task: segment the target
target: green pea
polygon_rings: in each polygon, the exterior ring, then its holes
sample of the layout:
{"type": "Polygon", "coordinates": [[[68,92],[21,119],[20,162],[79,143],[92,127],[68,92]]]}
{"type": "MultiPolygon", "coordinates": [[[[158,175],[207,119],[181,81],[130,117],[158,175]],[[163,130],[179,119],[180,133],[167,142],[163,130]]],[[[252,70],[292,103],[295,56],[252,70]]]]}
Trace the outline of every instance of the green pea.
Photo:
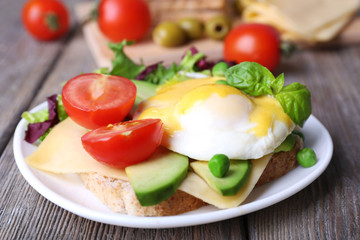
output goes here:
{"type": "Polygon", "coordinates": [[[212,72],[213,76],[225,76],[225,72],[229,67],[229,65],[225,62],[221,62],[217,63],[212,69],[212,72]]]}
{"type": "Polygon", "coordinates": [[[215,154],[210,160],[208,164],[209,169],[214,176],[217,177],[221,178],[222,177],[228,172],[230,165],[230,161],[228,157],[226,155],[222,154],[215,154]]]}
{"type": "Polygon", "coordinates": [[[214,83],[217,84],[229,85],[228,84],[226,80],[225,80],[218,80],[214,83]]]}
{"type": "Polygon", "coordinates": [[[297,155],[297,160],[301,166],[302,166],[305,168],[311,167],[316,164],[317,160],[317,158],[315,152],[310,148],[304,148],[298,152],[297,155]]]}
{"type": "Polygon", "coordinates": [[[298,136],[302,138],[303,142],[304,140],[304,134],[302,132],[295,130],[293,130],[292,133],[293,134],[298,136]]]}

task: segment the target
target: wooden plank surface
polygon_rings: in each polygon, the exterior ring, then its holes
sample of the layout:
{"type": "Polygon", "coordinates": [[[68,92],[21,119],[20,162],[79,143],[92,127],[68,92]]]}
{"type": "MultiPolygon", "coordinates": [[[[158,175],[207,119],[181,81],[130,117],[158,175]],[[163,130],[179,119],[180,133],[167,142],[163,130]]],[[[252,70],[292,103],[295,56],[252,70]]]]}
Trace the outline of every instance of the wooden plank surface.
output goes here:
{"type": "MultiPolygon", "coordinates": [[[[360,123],[360,86],[359,82],[360,70],[360,46],[345,47],[329,50],[307,50],[298,53],[289,60],[282,63],[277,72],[285,72],[285,79],[289,82],[298,81],[307,85],[312,93],[314,115],[327,127],[334,141],[334,156],[327,170],[311,185],[288,199],[267,208],[245,216],[210,224],[190,227],[170,229],[133,229],[94,222],[75,215],[53,204],[37,193],[24,179],[15,165],[12,149],[12,133],[21,111],[44,101],[46,96],[60,91],[60,84],[79,73],[92,71],[96,65],[80,31],[70,36],[68,40],[48,44],[37,42],[22,31],[20,21],[14,12],[18,12],[23,2],[6,0],[0,3],[0,17],[6,17],[6,23],[0,21],[0,29],[5,35],[0,36],[0,69],[3,73],[0,77],[0,109],[1,113],[0,128],[2,147],[0,162],[0,239],[360,239],[360,179],[359,175],[360,169],[360,123]]],[[[73,8],[72,1],[65,1],[73,8]]]]}
{"type": "Polygon", "coordinates": [[[28,35],[22,28],[21,19],[18,14],[21,10],[23,1],[2,0],[0,3],[0,14],[1,18],[0,25],[0,30],[1,34],[0,41],[0,67],[1,71],[0,92],[1,99],[0,104],[0,110],[1,114],[0,123],[0,135],[2,136],[0,142],[0,149],[3,149],[10,138],[15,125],[22,111],[26,109],[29,103],[39,86],[44,82],[49,70],[56,62],[57,56],[61,55],[61,49],[66,41],[66,37],[57,42],[47,43],[37,41],[28,35]]]}
{"type": "Polygon", "coordinates": [[[290,78],[305,83],[312,93],[313,113],[324,124],[331,134],[334,144],[334,154],[331,162],[326,171],[312,184],[296,195],[280,203],[248,216],[249,235],[251,239],[277,239],[281,238],[288,239],[360,239],[360,198],[359,177],[360,167],[359,163],[360,157],[359,150],[360,124],[360,86],[359,82],[360,70],[360,46],[333,50],[321,51],[307,51],[293,57],[281,70],[285,70],[285,80],[290,74],[290,78]]]}

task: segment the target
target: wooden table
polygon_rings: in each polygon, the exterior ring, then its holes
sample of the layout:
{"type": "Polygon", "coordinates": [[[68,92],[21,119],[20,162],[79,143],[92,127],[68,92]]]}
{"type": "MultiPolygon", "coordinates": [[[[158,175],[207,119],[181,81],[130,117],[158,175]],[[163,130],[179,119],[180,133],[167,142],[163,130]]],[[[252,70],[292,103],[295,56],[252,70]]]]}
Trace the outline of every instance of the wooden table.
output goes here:
{"type": "MultiPolygon", "coordinates": [[[[55,205],[36,192],[25,180],[16,166],[12,149],[14,128],[20,119],[21,113],[44,101],[45,97],[60,91],[61,83],[82,72],[90,72],[97,67],[86,45],[78,24],[73,21],[73,28],[69,35],[59,41],[48,43],[36,41],[23,30],[19,15],[23,1],[2,0],[0,4],[0,86],[0,149],[1,153],[0,166],[0,239],[360,239],[360,75],[360,46],[340,46],[335,49],[302,51],[282,63],[279,72],[285,72],[287,82],[297,81],[306,84],[312,93],[313,113],[328,129],[334,141],[334,152],[332,160],[326,171],[308,187],[284,201],[259,211],[243,216],[215,223],[197,226],[171,229],[136,229],[104,224],[88,220],[73,214],[55,205]]],[[[75,1],[66,1],[69,8],[73,9],[75,1]]]]}

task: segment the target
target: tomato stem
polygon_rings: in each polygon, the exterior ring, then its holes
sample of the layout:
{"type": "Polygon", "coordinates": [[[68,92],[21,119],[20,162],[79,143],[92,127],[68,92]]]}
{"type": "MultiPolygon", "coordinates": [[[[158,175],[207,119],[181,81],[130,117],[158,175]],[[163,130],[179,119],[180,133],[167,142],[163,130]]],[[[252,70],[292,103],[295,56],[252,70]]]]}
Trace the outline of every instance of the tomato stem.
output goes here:
{"type": "Polygon", "coordinates": [[[282,41],[280,45],[280,49],[281,55],[282,57],[287,58],[291,57],[297,50],[299,50],[298,46],[295,43],[287,41],[282,41]]]}
{"type": "Polygon", "coordinates": [[[97,20],[99,11],[98,12],[99,3],[100,5],[100,0],[95,0],[94,4],[89,14],[89,17],[93,20],[97,20]]]}
{"type": "Polygon", "coordinates": [[[60,27],[58,16],[54,13],[50,12],[51,13],[46,13],[45,22],[47,26],[48,26],[51,31],[57,31],[60,27]]]}

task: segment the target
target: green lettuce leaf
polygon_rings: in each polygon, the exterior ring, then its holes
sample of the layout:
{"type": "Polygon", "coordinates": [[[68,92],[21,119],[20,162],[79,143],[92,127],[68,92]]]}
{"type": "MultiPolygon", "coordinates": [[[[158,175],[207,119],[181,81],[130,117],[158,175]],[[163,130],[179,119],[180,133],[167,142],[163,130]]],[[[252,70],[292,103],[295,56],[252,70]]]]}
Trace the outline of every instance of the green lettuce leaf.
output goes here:
{"type": "Polygon", "coordinates": [[[57,124],[57,122],[62,121],[68,117],[62,101],[62,97],[59,93],[58,95],[54,95],[47,98],[48,100],[48,108],[32,113],[27,111],[22,113],[21,117],[27,121],[29,125],[27,130],[25,140],[32,143],[38,139],[42,142],[50,132],[52,128],[50,123],[50,127],[44,132],[42,132],[43,126],[49,126],[49,125],[49,106],[50,102],[53,108],[56,103],[56,115],[50,121],[53,121],[52,125],[57,124]],[[30,133],[28,132],[30,127],[31,130],[30,133]],[[35,124],[38,127],[34,127],[35,124]],[[38,126],[42,125],[42,127],[38,126]]]}
{"type": "Polygon", "coordinates": [[[93,73],[106,74],[108,74],[109,70],[107,67],[102,67],[104,68],[99,68],[94,70],[93,73]]]}
{"type": "Polygon", "coordinates": [[[49,114],[48,109],[44,109],[33,113],[26,111],[22,113],[21,117],[27,121],[29,123],[34,123],[43,122],[49,119],[49,114]]]}
{"type": "Polygon", "coordinates": [[[185,72],[195,72],[196,70],[195,66],[197,62],[205,56],[203,53],[197,53],[193,55],[192,54],[191,50],[187,51],[184,57],[179,65],[179,69],[185,72]]]}
{"type": "Polygon", "coordinates": [[[65,120],[68,116],[68,115],[65,110],[62,99],[62,97],[59,93],[57,96],[57,112],[59,121],[61,121],[65,120]]]}
{"type": "MultiPolygon", "coordinates": [[[[142,71],[146,68],[145,65],[140,65],[135,63],[124,53],[123,48],[126,46],[132,45],[135,42],[129,42],[125,40],[123,40],[123,42],[117,44],[113,43],[109,43],[108,45],[110,49],[114,51],[115,57],[113,61],[112,62],[113,67],[111,71],[108,73],[111,75],[115,75],[122,76],[126,78],[133,79],[142,71]]],[[[102,70],[99,71],[103,71],[103,68],[102,70]]]]}
{"type": "MultiPolygon", "coordinates": [[[[44,109],[33,113],[26,111],[22,113],[21,117],[25,119],[28,123],[36,123],[43,122],[49,119],[49,113],[48,109],[44,109]]],[[[61,121],[62,121],[68,117],[68,115],[65,110],[62,100],[62,97],[59,93],[57,96],[57,116],[60,122],[61,121]]]]}
{"type": "Polygon", "coordinates": [[[159,63],[156,69],[151,73],[146,76],[144,80],[151,83],[156,84],[158,85],[163,84],[175,76],[180,69],[181,68],[174,63],[170,66],[172,67],[167,68],[160,63],[159,63]]]}

